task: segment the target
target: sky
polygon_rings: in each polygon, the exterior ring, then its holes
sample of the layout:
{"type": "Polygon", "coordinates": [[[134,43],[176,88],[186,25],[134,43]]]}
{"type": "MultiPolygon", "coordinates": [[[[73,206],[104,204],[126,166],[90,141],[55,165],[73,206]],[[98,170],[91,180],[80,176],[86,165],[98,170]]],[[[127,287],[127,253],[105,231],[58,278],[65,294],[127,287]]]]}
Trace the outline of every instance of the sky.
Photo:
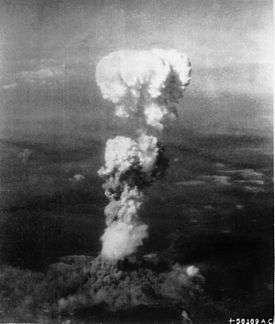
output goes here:
{"type": "Polygon", "coordinates": [[[192,62],[193,74],[192,83],[188,94],[209,99],[218,98],[226,93],[233,95],[262,98],[261,107],[266,105],[265,100],[272,95],[272,0],[122,0],[118,1],[96,0],[0,0],[0,70],[1,112],[2,120],[1,127],[20,128],[15,120],[24,119],[34,121],[55,114],[67,119],[67,111],[76,111],[84,116],[90,108],[96,118],[104,118],[103,113],[97,114],[96,106],[105,104],[98,97],[94,79],[94,68],[101,57],[114,50],[129,49],[175,48],[186,53],[192,62]]]}

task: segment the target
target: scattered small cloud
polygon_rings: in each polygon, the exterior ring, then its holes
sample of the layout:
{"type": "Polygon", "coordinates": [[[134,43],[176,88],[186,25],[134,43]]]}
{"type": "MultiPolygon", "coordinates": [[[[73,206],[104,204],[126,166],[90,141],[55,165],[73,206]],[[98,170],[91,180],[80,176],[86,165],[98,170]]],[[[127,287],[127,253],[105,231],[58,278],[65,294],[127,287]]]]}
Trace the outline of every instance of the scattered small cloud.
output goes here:
{"type": "Polygon", "coordinates": [[[205,183],[204,181],[198,180],[191,180],[187,181],[182,181],[176,182],[176,185],[181,186],[195,186],[204,185],[205,183]]]}
{"type": "Polygon", "coordinates": [[[260,186],[262,186],[264,185],[264,181],[262,180],[254,180],[249,179],[245,180],[236,180],[232,181],[235,183],[233,184],[244,185],[260,186]]]}
{"type": "Polygon", "coordinates": [[[234,178],[234,179],[233,183],[242,187],[244,191],[252,193],[255,193],[264,192],[264,188],[263,188],[265,184],[264,174],[258,171],[256,171],[252,169],[243,169],[239,170],[231,170],[231,173],[234,178]]]}
{"type": "Polygon", "coordinates": [[[231,179],[229,176],[225,176],[221,175],[223,176],[218,175],[215,175],[211,178],[213,178],[213,182],[217,184],[226,186],[232,184],[230,183],[231,179]]]}
{"type": "Polygon", "coordinates": [[[264,192],[263,188],[252,186],[245,186],[244,189],[245,191],[253,193],[264,192]]]}
{"type": "Polygon", "coordinates": [[[205,205],[204,208],[206,210],[214,210],[215,208],[211,205],[205,205]]]}
{"type": "Polygon", "coordinates": [[[217,185],[227,186],[231,184],[231,177],[222,175],[208,175],[201,177],[207,182],[211,182],[217,185]]]}
{"type": "Polygon", "coordinates": [[[224,169],[225,167],[226,166],[222,163],[219,163],[219,162],[215,164],[215,167],[218,169],[224,169]]]}
{"type": "Polygon", "coordinates": [[[86,177],[80,174],[75,174],[73,177],[69,178],[69,181],[73,183],[75,183],[83,181],[85,178],[86,177]]]}
{"type": "Polygon", "coordinates": [[[240,174],[244,179],[249,180],[262,180],[263,178],[263,174],[260,172],[256,172],[255,170],[251,169],[245,169],[240,171],[240,174]]]}
{"type": "Polygon", "coordinates": [[[50,67],[46,67],[35,70],[25,71],[19,73],[19,78],[24,81],[32,83],[40,82],[41,83],[46,83],[52,80],[57,79],[63,76],[65,70],[64,66],[52,66],[50,67]]]}
{"type": "Polygon", "coordinates": [[[29,160],[33,153],[33,151],[27,148],[25,149],[21,152],[18,155],[21,160],[23,164],[26,164],[29,160]]]}
{"type": "Polygon", "coordinates": [[[245,207],[241,204],[237,204],[235,205],[236,209],[241,210],[245,207]]]}
{"type": "Polygon", "coordinates": [[[14,83],[6,84],[2,86],[3,91],[4,90],[8,90],[13,89],[17,87],[17,83],[15,81],[14,83]]]}
{"type": "MultiPolygon", "coordinates": [[[[247,192],[255,193],[264,191],[265,177],[263,173],[259,171],[255,171],[254,169],[243,169],[223,170],[218,170],[219,174],[209,175],[201,175],[192,180],[186,181],[180,181],[176,182],[176,185],[181,186],[198,186],[210,184],[219,187],[232,187],[241,189],[247,192]]],[[[220,166],[218,162],[215,167],[226,167],[222,164],[220,166]]],[[[241,208],[239,205],[235,207],[240,210],[241,208]]]]}
{"type": "Polygon", "coordinates": [[[258,172],[252,169],[238,169],[236,170],[227,170],[223,171],[224,173],[233,175],[238,178],[241,178],[245,180],[262,180],[264,176],[263,173],[262,173],[258,171],[258,172]]]}

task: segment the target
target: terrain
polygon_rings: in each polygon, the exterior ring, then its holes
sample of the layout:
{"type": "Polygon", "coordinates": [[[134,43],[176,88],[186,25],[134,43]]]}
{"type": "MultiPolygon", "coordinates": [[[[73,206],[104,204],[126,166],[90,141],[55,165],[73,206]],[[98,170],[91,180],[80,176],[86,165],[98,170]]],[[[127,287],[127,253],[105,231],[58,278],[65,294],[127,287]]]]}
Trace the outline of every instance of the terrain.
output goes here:
{"type": "MultiPolygon", "coordinates": [[[[165,177],[147,190],[147,200],[142,211],[142,218],[149,226],[149,237],[143,246],[139,249],[137,257],[152,253],[156,253],[163,256],[172,263],[197,266],[205,278],[204,291],[213,305],[212,313],[205,314],[205,321],[226,320],[230,317],[268,318],[273,316],[273,197],[272,140],[260,135],[204,134],[178,133],[178,140],[168,141],[173,136],[168,133],[165,145],[166,153],[170,160],[170,166],[165,177]]],[[[19,314],[16,295],[20,289],[20,281],[15,273],[20,277],[31,271],[34,277],[40,273],[47,273],[49,265],[58,262],[63,255],[85,255],[92,258],[97,256],[100,250],[100,237],[104,229],[103,209],[106,203],[103,193],[102,184],[97,175],[97,171],[102,163],[104,142],[100,140],[88,141],[77,148],[67,146],[43,144],[32,141],[14,141],[3,139],[1,143],[2,174],[1,183],[1,262],[7,266],[1,270],[5,272],[13,271],[15,281],[11,287],[6,286],[4,294],[9,296],[10,314],[19,314]]],[[[118,318],[115,313],[107,316],[105,311],[100,311],[97,319],[118,318]]],[[[158,318],[158,313],[147,309],[145,314],[158,318]]],[[[121,321],[129,319],[130,314],[119,315],[121,321]]],[[[30,309],[28,318],[36,318],[30,309]]],[[[136,319],[143,314],[144,310],[136,314],[136,319]]],[[[6,307],[4,298],[2,308],[6,307]]]]}

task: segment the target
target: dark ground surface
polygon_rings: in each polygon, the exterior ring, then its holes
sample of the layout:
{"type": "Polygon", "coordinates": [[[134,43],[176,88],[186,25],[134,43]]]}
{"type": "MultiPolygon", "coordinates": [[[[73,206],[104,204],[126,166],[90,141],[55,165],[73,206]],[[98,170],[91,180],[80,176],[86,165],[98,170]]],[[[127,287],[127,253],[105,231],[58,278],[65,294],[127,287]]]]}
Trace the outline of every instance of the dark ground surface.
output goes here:
{"type": "MultiPolygon", "coordinates": [[[[142,211],[142,217],[149,226],[150,236],[138,253],[141,255],[146,253],[159,252],[172,262],[197,265],[206,279],[205,290],[215,305],[215,314],[205,314],[204,323],[226,323],[230,318],[269,318],[273,316],[273,165],[271,140],[257,136],[225,135],[199,136],[166,144],[166,152],[170,159],[170,166],[166,176],[147,190],[147,200],[142,211]]],[[[16,268],[29,269],[34,272],[43,271],[60,257],[65,255],[80,254],[96,256],[100,250],[99,238],[104,229],[103,207],[106,203],[101,186],[101,182],[96,173],[102,162],[104,143],[98,142],[90,142],[83,146],[75,149],[32,142],[1,140],[1,147],[1,259],[3,264],[8,264],[16,268]],[[83,178],[73,177],[77,174],[82,174],[83,178]]],[[[158,310],[139,310],[123,314],[108,314],[98,309],[98,319],[88,314],[75,322],[83,323],[110,322],[126,322],[135,318],[143,322],[163,321],[171,322],[170,309],[158,310]]],[[[11,289],[9,300],[16,299],[11,289]]]]}

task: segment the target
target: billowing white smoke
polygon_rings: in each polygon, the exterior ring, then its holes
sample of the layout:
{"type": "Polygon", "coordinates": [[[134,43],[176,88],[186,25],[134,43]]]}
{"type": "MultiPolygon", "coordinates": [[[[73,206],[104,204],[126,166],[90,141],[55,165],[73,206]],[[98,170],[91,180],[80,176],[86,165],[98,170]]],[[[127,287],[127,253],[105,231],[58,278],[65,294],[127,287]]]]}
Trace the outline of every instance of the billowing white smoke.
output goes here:
{"type": "Polygon", "coordinates": [[[143,134],[136,141],[128,137],[118,136],[113,139],[108,140],[106,144],[105,157],[105,169],[104,167],[99,170],[99,175],[110,175],[118,172],[121,173],[125,172],[131,168],[133,164],[138,163],[141,167],[142,171],[146,172],[150,172],[153,168],[157,158],[158,154],[158,147],[157,145],[158,141],[156,137],[143,134]]]}
{"type": "Polygon", "coordinates": [[[129,225],[123,222],[115,222],[110,225],[105,231],[102,237],[102,241],[104,242],[102,250],[102,256],[110,260],[117,260],[122,259],[126,256],[131,254],[142,244],[142,240],[147,237],[147,225],[143,224],[137,225],[129,225]]]}
{"type": "Polygon", "coordinates": [[[98,64],[96,70],[96,79],[104,98],[115,104],[116,116],[143,119],[143,129],[137,139],[121,136],[116,137],[107,141],[105,155],[105,165],[98,172],[106,181],[104,185],[106,195],[110,201],[105,210],[107,228],[101,238],[103,245],[101,254],[105,259],[117,261],[135,252],[137,248],[147,236],[147,225],[143,224],[139,218],[139,210],[143,201],[142,189],[156,178],[162,176],[168,163],[163,156],[163,149],[157,138],[146,134],[152,127],[158,130],[163,130],[164,117],[175,117],[176,109],[183,95],[183,91],[190,81],[191,67],[189,60],[184,54],[174,50],[153,49],[149,51],[137,51],[131,50],[114,52],[103,58],[98,64]]]}
{"type": "Polygon", "coordinates": [[[106,206],[105,211],[107,228],[102,237],[103,244],[102,255],[109,259],[116,260],[122,259],[126,256],[133,253],[138,246],[142,244],[142,240],[147,237],[147,225],[141,224],[138,217],[138,213],[143,201],[143,196],[139,187],[143,184],[151,182],[153,175],[153,171],[156,166],[156,162],[159,156],[159,150],[157,138],[155,137],[142,134],[137,141],[127,137],[119,136],[107,141],[105,153],[105,166],[98,171],[99,175],[106,178],[105,189],[106,196],[110,199],[110,203],[106,206]],[[139,184],[137,180],[141,180],[139,184]]]}
{"type": "Polygon", "coordinates": [[[137,51],[131,50],[114,52],[103,58],[98,64],[96,70],[96,79],[104,98],[115,104],[116,114],[120,117],[126,117],[138,115],[144,115],[147,124],[160,129],[163,128],[162,122],[164,117],[174,113],[174,109],[170,109],[168,102],[177,104],[183,91],[190,81],[191,69],[191,65],[188,59],[184,54],[174,50],[168,50],[154,49],[149,51],[137,51]]]}

